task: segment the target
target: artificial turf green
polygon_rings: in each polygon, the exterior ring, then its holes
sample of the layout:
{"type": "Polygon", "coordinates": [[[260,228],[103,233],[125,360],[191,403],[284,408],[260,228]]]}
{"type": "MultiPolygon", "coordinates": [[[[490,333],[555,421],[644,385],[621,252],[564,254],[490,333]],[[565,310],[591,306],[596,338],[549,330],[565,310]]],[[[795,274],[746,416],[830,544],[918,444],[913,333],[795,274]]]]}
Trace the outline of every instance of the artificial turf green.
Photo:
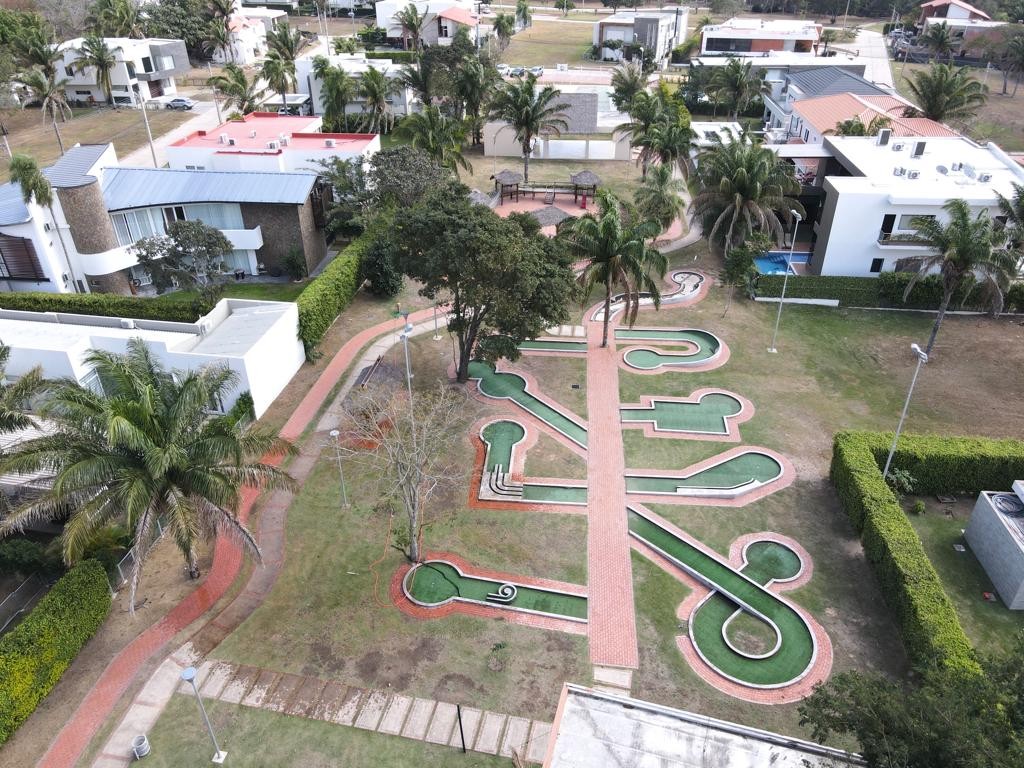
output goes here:
{"type": "Polygon", "coordinates": [[[702,396],[698,402],[689,403],[676,401],[654,400],[651,408],[621,407],[621,417],[623,422],[652,422],[658,431],[686,432],[724,435],[728,434],[727,418],[739,414],[743,405],[733,396],[721,393],[709,393],[702,396]]]}
{"type": "Polygon", "coordinates": [[[535,351],[556,351],[585,353],[587,350],[587,344],[586,340],[555,340],[545,339],[541,340],[535,339],[521,342],[518,347],[520,350],[535,351]]]}
{"type": "Polygon", "coordinates": [[[506,473],[511,471],[511,456],[514,445],[520,442],[525,436],[525,428],[517,422],[506,420],[501,420],[489,424],[482,430],[481,437],[488,447],[486,465],[485,469],[489,472],[500,466],[506,473]]]}
{"type": "Polygon", "coordinates": [[[687,476],[682,475],[663,477],[632,474],[626,476],[626,490],[631,493],[675,493],[678,488],[697,489],[733,489],[754,481],[765,483],[775,479],[781,474],[782,468],[778,461],[769,455],[754,451],[748,451],[713,466],[687,476]]]}
{"type": "Polygon", "coordinates": [[[523,499],[527,501],[586,504],[587,500],[587,487],[581,487],[546,485],[541,485],[526,483],[523,487],[523,499]]]}

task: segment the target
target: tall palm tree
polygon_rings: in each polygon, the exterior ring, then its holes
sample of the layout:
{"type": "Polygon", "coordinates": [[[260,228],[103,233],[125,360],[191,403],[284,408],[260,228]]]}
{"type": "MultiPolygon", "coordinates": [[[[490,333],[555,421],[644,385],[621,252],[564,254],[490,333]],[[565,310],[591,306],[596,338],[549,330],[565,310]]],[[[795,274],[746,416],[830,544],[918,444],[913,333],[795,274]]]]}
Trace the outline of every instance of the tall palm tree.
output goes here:
{"type": "Polygon", "coordinates": [[[558,134],[569,127],[564,110],[570,105],[558,102],[561,92],[548,84],[537,90],[537,77],[531,73],[521,80],[504,83],[493,96],[490,111],[491,119],[503,121],[515,131],[515,137],[522,149],[524,164],[524,181],[529,181],[529,157],[532,152],[535,138],[544,133],[558,134]]]}
{"type": "Polygon", "coordinates": [[[235,0],[207,0],[207,9],[213,19],[228,19],[235,13],[235,0]]]}
{"type": "Polygon", "coordinates": [[[678,167],[683,174],[687,176],[689,154],[692,147],[693,132],[688,126],[681,123],[666,112],[645,131],[634,135],[630,146],[640,148],[638,160],[642,167],[642,178],[646,179],[651,163],[678,167]]]}
{"type": "Polygon", "coordinates": [[[475,146],[481,142],[482,124],[482,112],[491,90],[497,81],[497,73],[494,67],[484,65],[477,56],[469,56],[464,59],[461,66],[454,72],[453,88],[459,107],[457,114],[468,116],[472,134],[472,142],[475,146]]]}
{"type": "Polygon", "coordinates": [[[411,48],[415,52],[419,53],[422,34],[427,22],[427,8],[421,14],[414,4],[410,3],[395,14],[394,19],[402,28],[403,43],[406,49],[411,48]]]}
{"type": "Polygon", "coordinates": [[[62,51],[53,43],[49,33],[38,27],[31,27],[14,40],[14,50],[17,63],[24,69],[39,68],[49,79],[57,76],[57,64],[63,57],[62,51]]]}
{"type": "Polygon", "coordinates": [[[282,470],[258,460],[263,454],[288,452],[290,446],[272,434],[255,428],[244,431],[231,417],[208,415],[209,404],[227,395],[237,383],[237,375],[225,366],[210,366],[199,371],[171,372],[163,368],[140,339],[130,339],[124,355],[94,349],[86,358],[104,384],[100,393],[72,381],[56,386],[40,413],[54,424],[56,433],[27,441],[2,461],[4,471],[51,471],[53,488],[32,499],[0,523],[0,536],[19,530],[34,522],[68,517],[61,540],[65,561],[75,563],[95,533],[115,521],[132,530],[134,559],[130,580],[130,606],[134,600],[147,555],[156,539],[157,519],[161,519],[184,557],[191,577],[199,578],[197,542],[224,534],[236,539],[248,554],[259,558],[259,549],[253,536],[236,515],[243,488],[292,488],[295,482],[282,470]]]}
{"type": "Polygon", "coordinates": [[[611,83],[612,88],[611,99],[618,111],[627,113],[631,110],[634,99],[638,94],[646,89],[647,78],[643,71],[642,66],[637,62],[625,62],[616,67],[612,74],[611,83]]]}
{"type": "Polygon", "coordinates": [[[261,86],[258,78],[249,79],[243,70],[235,64],[228,64],[220,75],[216,75],[208,79],[208,84],[215,88],[224,95],[225,99],[224,105],[226,109],[236,109],[244,115],[249,114],[257,110],[266,96],[266,89],[261,86]]]}
{"type": "Polygon", "coordinates": [[[732,120],[736,120],[739,114],[750,106],[756,98],[768,92],[770,88],[765,80],[763,72],[754,69],[751,61],[742,61],[731,56],[726,65],[715,69],[709,81],[708,92],[719,102],[729,105],[732,120]]]}
{"type": "Polygon", "coordinates": [[[1015,74],[1015,83],[1012,95],[1015,99],[1024,71],[1024,35],[1018,34],[1008,41],[1001,63],[1005,70],[1011,73],[1015,74]]]}
{"type": "Polygon", "coordinates": [[[1013,195],[1008,198],[997,192],[999,199],[998,203],[1000,211],[1005,220],[1004,227],[1006,231],[1008,240],[1014,247],[1019,249],[1024,243],[1024,185],[1013,183],[1013,195]]]}
{"type": "Polygon", "coordinates": [[[139,7],[133,0],[97,0],[92,5],[86,19],[86,23],[90,32],[103,37],[126,37],[139,38],[143,36],[139,7]]]}
{"type": "Polygon", "coordinates": [[[281,96],[282,107],[287,107],[287,93],[295,86],[296,70],[294,60],[282,58],[276,51],[270,51],[261,66],[260,75],[267,83],[269,88],[281,96]]]}
{"type": "Polygon", "coordinates": [[[881,129],[886,128],[891,124],[891,119],[882,115],[876,115],[866,126],[860,117],[856,115],[851,118],[838,122],[835,128],[824,132],[826,135],[847,136],[876,136],[881,129]]]}
{"type": "Polygon", "coordinates": [[[514,15],[500,12],[496,16],[493,25],[493,31],[498,40],[500,49],[503,50],[507,47],[515,31],[515,19],[514,15]]]}
{"type": "Polygon", "coordinates": [[[9,177],[11,182],[20,186],[23,199],[26,204],[33,202],[48,209],[54,230],[56,230],[63,254],[68,276],[77,291],[73,278],[74,274],[67,245],[57,219],[54,207],[54,192],[49,180],[42,172],[33,158],[23,154],[15,154],[9,163],[9,177]]]}
{"type": "Polygon", "coordinates": [[[222,54],[223,62],[234,63],[235,59],[231,32],[229,28],[227,19],[221,18],[216,18],[209,21],[202,46],[207,55],[219,50],[222,54]]]}
{"type": "Polygon", "coordinates": [[[520,28],[526,28],[532,26],[532,15],[529,0],[517,0],[516,4],[515,17],[520,28]]]}
{"type": "Polygon", "coordinates": [[[681,216],[685,209],[684,193],[686,188],[684,181],[674,177],[673,168],[666,163],[653,168],[634,195],[634,202],[639,213],[645,220],[654,221],[660,226],[662,232],[666,231],[675,219],[681,216]]]}
{"type": "Polygon", "coordinates": [[[343,125],[344,130],[348,132],[348,119],[347,108],[349,104],[355,101],[358,95],[358,82],[342,68],[330,66],[322,76],[321,95],[324,107],[324,120],[330,128],[336,130],[343,125]]]}
{"type": "Polygon", "coordinates": [[[988,88],[972,77],[966,67],[956,68],[943,64],[935,64],[928,70],[915,72],[912,79],[908,81],[908,88],[919,107],[907,109],[908,116],[922,116],[940,122],[959,119],[968,119],[974,116],[979,108],[987,102],[988,88]]]}
{"type": "Polygon", "coordinates": [[[932,24],[919,38],[918,43],[926,47],[931,51],[932,62],[944,57],[952,61],[956,45],[949,26],[945,21],[938,24],[932,24]]]}
{"type": "MultiPolygon", "coordinates": [[[[624,134],[630,137],[631,147],[641,146],[653,129],[656,124],[671,119],[667,114],[666,107],[659,93],[651,93],[647,91],[641,91],[634,96],[629,113],[631,121],[619,125],[614,130],[614,134],[624,134]]],[[[650,153],[641,152],[638,157],[638,162],[642,168],[642,177],[646,176],[651,157],[650,153]]]]}
{"type": "Polygon", "coordinates": [[[667,269],[668,261],[666,256],[647,243],[658,234],[658,225],[650,221],[636,222],[633,216],[623,217],[622,202],[607,189],[599,189],[596,195],[597,213],[588,213],[572,222],[569,229],[568,241],[573,252],[587,263],[579,277],[584,301],[596,284],[601,284],[605,287],[602,348],[607,346],[612,293],[617,287],[623,293],[624,315],[627,323],[632,326],[638,313],[641,292],[650,295],[656,308],[660,306],[660,281],[667,269]]]}
{"type": "Polygon", "coordinates": [[[456,172],[460,167],[472,173],[472,166],[462,153],[462,147],[465,140],[465,128],[460,121],[445,116],[437,106],[428,106],[421,111],[407,116],[396,131],[409,138],[412,145],[423,150],[440,165],[456,172]]]}
{"type": "Polygon", "coordinates": [[[985,297],[994,314],[1000,312],[1003,306],[1003,294],[1016,272],[1017,260],[1013,252],[1000,247],[1006,242],[1006,231],[996,228],[986,209],[972,217],[969,204],[963,199],[951,199],[943,207],[949,219],[945,224],[935,217],[915,217],[910,224],[917,230],[912,239],[925,242],[934,252],[916,260],[917,270],[908,283],[904,298],[908,297],[916,283],[929,273],[936,272],[940,275],[943,293],[938,312],[925,352],[931,354],[937,335],[952,298],[967,280],[980,279],[985,291],[985,297]]]}
{"type": "Polygon", "coordinates": [[[363,98],[363,109],[366,127],[370,132],[383,133],[389,132],[394,122],[394,114],[389,99],[400,91],[402,85],[396,80],[388,77],[384,72],[370,65],[362,74],[359,81],[359,90],[363,98]]]}
{"type": "Polygon", "coordinates": [[[400,71],[398,80],[401,84],[412,91],[424,106],[430,106],[433,100],[434,80],[432,68],[421,61],[420,66],[405,65],[400,71]]]}
{"type": "Polygon", "coordinates": [[[5,375],[11,349],[0,341],[0,434],[10,433],[34,426],[35,422],[27,411],[33,397],[43,392],[46,387],[41,368],[37,365],[11,383],[5,375]]]}
{"type": "Polygon", "coordinates": [[[780,213],[788,222],[791,209],[806,217],[804,209],[794,196],[799,193],[800,187],[794,176],[794,167],[781,160],[769,149],[739,140],[724,142],[719,140],[701,154],[696,176],[699,189],[693,200],[690,211],[691,220],[700,225],[709,241],[720,245],[725,253],[744,242],[753,231],[761,231],[774,236],[777,242],[782,243],[784,231],[780,213]]]}
{"type": "Polygon", "coordinates": [[[823,44],[822,53],[823,57],[827,53],[829,46],[839,40],[839,32],[834,29],[825,29],[820,33],[819,42],[823,44]]]}
{"type": "Polygon", "coordinates": [[[21,74],[17,79],[17,83],[27,89],[30,97],[21,103],[23,109],[30,103],[39,103],[41,108],[41,116],[44,123],[49,117],[54,125],[59,117],[63,123],[71,116],[71,110],[67,103],[66,92],[67,78],[58,78],[54,75],[48,75],[38,68],[32,68],[21,74]]]}
{"type": "Polygon", "coordinates": [[[111,75],[118,62],[117,54],[122,49],[118,46],[111,48],[107,43],[105,39],[96,35],[90,35],[84,39],[80,47],[74,49],[77,56],[72,65],[73,69],[78,72],[90,69],[94,70],[97,84],[101,87],[106,96],[108,103],[113,104],[111,75]]]}
{"type": "Polygon", "coordinates": [[[266,36],[269,53],[276,53],[278,57],[286,61],[295,61],[302,47],[302,36],[298,29],[292,30],[286,22],[279,22],[266,36]]]}

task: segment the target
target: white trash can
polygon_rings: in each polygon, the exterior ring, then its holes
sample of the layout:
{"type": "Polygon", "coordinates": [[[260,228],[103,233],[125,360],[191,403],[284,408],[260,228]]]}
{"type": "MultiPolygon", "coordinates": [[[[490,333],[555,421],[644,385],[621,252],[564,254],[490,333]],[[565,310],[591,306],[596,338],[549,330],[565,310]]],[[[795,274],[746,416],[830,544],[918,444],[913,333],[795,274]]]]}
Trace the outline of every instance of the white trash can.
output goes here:
{"type": "Polygon", "coordinates": [[[135,758],[137,760],[150,754],[151,748],[150,744],[146,735],[142,734],[133,738],[132,743],[132,751],[135,758]]]}

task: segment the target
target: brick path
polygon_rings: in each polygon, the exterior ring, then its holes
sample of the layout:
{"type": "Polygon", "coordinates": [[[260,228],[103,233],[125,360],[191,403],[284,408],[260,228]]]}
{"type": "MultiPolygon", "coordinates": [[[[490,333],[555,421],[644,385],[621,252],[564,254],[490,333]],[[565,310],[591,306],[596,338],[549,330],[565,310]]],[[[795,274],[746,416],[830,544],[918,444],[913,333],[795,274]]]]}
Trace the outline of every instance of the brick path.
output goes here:
{"type": "MultiPolygon", "coordinates": [[[[164,617],[148,628],[114,657],[36,766],[40,768],[67,768],[75,763],[144,664],[167,645],[176,635],[210,610],[227,591],[237,575],[242,562],[241,552],[233,542],[220,537],[215,545],[213,563],[203,583],[185,598],[164,617]]],[[[283,499],[269,498],[274,526],[260,526],[260,546],[267,554],[263,568],[256,568],[244,593],[199,632],[204,643],[218,642],[251,613],[269,591],[279,571],[283,554],[283,499]]],[[[352,337],[337,353],[292,414],[280,433],[285,439],[296,441],[311,422],[362,347],[379,335],[393,329],[394,321],[388,321],[366,329],[352,337]]],[[[246,522],[260,493],[246,488],[237,514],[241,521],[246,522]]],[[[421,322],[432,317],[432,308],[410,314],[410,321],[421,322]]],[[[264,459],[279,464],[281,457],[264,459]]]]}

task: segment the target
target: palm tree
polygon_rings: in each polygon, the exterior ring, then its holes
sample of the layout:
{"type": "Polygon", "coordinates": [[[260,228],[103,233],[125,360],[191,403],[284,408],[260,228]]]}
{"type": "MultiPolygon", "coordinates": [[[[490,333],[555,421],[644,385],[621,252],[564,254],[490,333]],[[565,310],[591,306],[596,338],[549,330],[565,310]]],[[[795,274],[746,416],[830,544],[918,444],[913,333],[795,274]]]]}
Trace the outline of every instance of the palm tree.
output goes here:
{"type": "Polygon", "coordinates": [[[468,116],[472,134],[472,141],[474,145],[481,143],[482,121],[482,111],[490,91],[497,79],[497,72],[493,67],[485,66],[476,55],[464,58],[462,65],[455,70],[453,88],[459,104],[458,114],[468,116]]]}
{"type": "MultiPolygon", "coordinates": [[[[1015,99],[1024,71],[1024,36],[1019,34],[1007,41],[1007,46],[1004,52],[1001,64],[1005,71],[1011,73],[1015,73],[1015,83],[1012,95],[1015,99]]],[[[1004,94],[1005,92],[1005,82],[1004,80],[1004,94]]]]}
{"type": "Polygon", "coordinates": [[[701,154],[697,174],[698,192],[693,200],[690,211],[691,221],[700,224],[709,241],[720,244],[726,254],[734,247],[743,243],[753,231],[761,231],[773,235],[778,243],[782,243],[784,230],[779,216],[780,211],[788,222],[791,209],[806,217],[804,209],[792,195],[798,194],[800,187],[794,176],[794,166],[781,161],[770,149],[738,140],[723,142],[719,140],[701,154]]]}
{"type": "Polygon", "coordinates": [[[472,173],[472,166],[462,153],[462,147],[465,140],[465,128],[462,122],[445,116],[437,106],[429,106],[421,111],[405,117],[397,131],[410,139],[411,145],[421,149],[441,165],[455,172],[460,168],[472,173]]]}
{"type": "Polygon", "coordinates": [[[824,56],[827,52],[830,44],[837,42],[839,39],[839,32],[834,29],[825,29],[820,33],[819,42],[823,44],[822,55],[824,56]]]}
{"type": "Polygon", "coordinates": [[[220,51],[225,62],[235,63],[231,32],[226,19],[222,18],[216,18],[211,20],[207,27],[206,35],[203,41],[203,49],[208,54],[216,51],[220,51]]]}
{"type": "Polygon", "coordinates": [[[427,21],[427,8],[421,14],[415,5],[411,3],[394,15],[394,20],[401,25],[404,45],[407,50],[410,46],[414,52],[419,52],[422,34],[427,21]]]}
{"type": "Polygon", "coordinates": [[[0,536],[21,530],[33,522],[68,517],[61,540],[65,561],[76,562],[95,533],[116,520],[132,530],[134,559],[130,580],[130,605],[134,606],[136,590],[160,520],[182,553],[192,579],[199,576],[197,543],[224,534],[236,539],[248,554],[258,559],[260,552],[253,536],[235,514],[243,488],[292,488],[295,482],[282,470],[259,460],[260,455],[288,453],[290,446],[274,435],[255,428],[244,431],[232,417],[208,415],[209,405],[230,393],[237,383],[237,375],[225,366],[211,366],[201,370],[170,373],[154,359],[142,339],[130,339],[125,355],[94,349],[86,358],[104,384],[100,393],[68,380],[56,387],[40,412],[55,425],[56,433],[26,441],[2,461],[4,471],[51,471],[53,487],[25,504],[0,523],[0,536]]]}
{"type": "Polygon", "coordinates": [[[37,365],[11,383],[5,375],[11,349],[0,341],[0,434],[5,434],[32,427],[35,423],[27,411],[31,399],[44,391],[46,387],[41,368],[37,365]]]}
{"type": "Polygon", "coordinates": [[[207,5],[208,11],[213,19],[229,19],[233,14],[235,10],[235,0],[208,0],[207,5]]]}
{"type": "MultiPolygon", "coordinates": [[[[652,94],[646,91],[641,91],[634,96],[629,113],[631,121],[619,125],[614,130],[614,134],[625,134],[630,136],[631,147],[640,146],[652,130],[655,124],[666,119],[666,110],[659,94],[652,94]]],[[[651,158],[650,154],[641,152],[637,159],[642,168],[642,176],[646,177],[649,163],[651,158]]]]}
{"type": "Polygon", "coordinates": [[[499,42],[499,47],[502,51],[507,47],[515,31],[515,17],[511,14],[500,12],[495,17],[493,27],[493,31],[499,42]]]}
{"type": "Polygon", "coordinates": [[[632,327],[639,309],[640,293],[650,294],[656,308],[660,306],[660,279],[664,277],[668,264],[666,256],[647,243],[658,234],[658,224],[650,221],[636,222],[633,216],[623,217],[622,204],[614,194],[604,188],[596,193],[597,214],[588,213],[571,223],[567,240],[576,255],[587,262],[579,278],[584,302],[596,284],[605,286],[602,348],[607,346],[613,290],[618,287],[623,294],[625,320],[632,327]]]}
{"type": "Polygon", "coordinates": [[[917,42],[927,47],[931,51],[933,63],[938,58],[947,57],[951,62],[955,51],[955,43],[950,28],[945,21],[938,24],[931,24],[917,42]]]}
{"type": "Polygon", "coordinates": [[[322,78],[321,96],[324,107],[324,121],[331,128],[336,130],[339,125],[343,124],[344,130],[348,132],[348,121],[347,108],[350,103],[354,102],[358,94],[358,85],[356,80],[340,67],[328,67],[322,78]]]}
{"type": "Polygon", "coordinates": [[[63,57],[63,53],[51,40],[48,33],[39,27],[31,27],[13,41],[17,63],[24,69],[38,68],[49,78],[55,78],[57,73],[56,65],[63,57]]]}
{"type": "Polygon", "coordinates": [[[693,132],[688,126],[684,125],[667,113],[663,113],[660,119],[656,121],[644,132],[633,135],[631,146],[640,148],[638,162],[642,167],[642,178],[646,180],[649,167],[652,163],[678,167],[683,174],[687,175],[689,154],[692,147],[693,132]]]}
{"type": "Polygon", "coordinates": [[[353,37],[340,37],[334,39],[332,43],[335,54],[354,54],[362,47],[357,39],[353,37]]]}
{"type": "Polygon", "coordinates": [[[295,86],[296,70],[294,60],[282,58],[276,51],[270,51],[261,66],[260,75],[267,83],[269,88],[281,96],[282,107],[287,108],[287,94],[290,88],[295,86]]]}
{"type": "Polygon", "coordinates": [[[560,131],[569,129],[564,110],[570,106],[565,103],[555,103],[561,95],[560,91],[547,84],[537,91],[537,77],[531,73],[521,80],[504,83],[493,96],[490,112],[491,119],[505,121],[515,132],[515,137],[522,149],[524,164],[524,181],[529,181],[529,157],[533,150],[535,138],[544,133],[559,135],[560,131]]]}
{"type": "Polygon", "coordinates": [[[532,15],[529,3],[529,0],[517,0],[516,6],[515,17],[520,28],[526,28],[532,26],[532,15]]]}
{"type": "Polygon", "coordinates": [[[97,0],[92,5],[86,19],[86,23],[90,32],[102,37],[128,37],[141,38],[143,34],[138,5],[132,0],[97,0]]]}
{"type": "Polygon", "coordinates": [[[1014,248],[1020,248],[1024,241],[1024,185],[1012,183],[1014,193],[1009,199],[998,192],[1000,211],[1005,220],[1003,225],[1006,231],[1008,240],[1014,248]]]}
{"type": "Polygon", "coordinates": [[[39,103],[43,122],[49,117],[55,126],[58,118],[64,123],[71,114],[71,110],[67,103],[66,96],[66,86],[69,80],[65,78],[56,79],[55,75],[47,75],[39,68],[32,68],[19,76],[17,82],[29,91],[29,98],[22,103],[22,109],[30,103],[39,103]]]}
{"type": "Polygon", "coordinates": [[[835,128],[824,132],[826,135],[847,136],[876,136],[880,130],[888,127],[891,123],[891,119],[882,115],[876,115],[866,126],[860,117],[856,115],[851,118],[837,123],[835,128]]]}
{"type": "Polygon", "coordinates": [[[366,116],[366,127],[369,131],[377,133],[385,133],[390,130],[394,122],[393,108],[389,102],[390,98],[400,91],[401,87],[399,82],[386,76],[384,72],[370,65],[362,74],[359,81],[359,89],[363,99],[363,111],[366,116]]]}
{"type": "Polygon", "coordinates": [[[714,25],[714,20],[712,16],[705,14],[697,19],[694,26],[693,35],[699,35],[705,27],[714,25]]]}
{"type": "Polygon", "coordinates": [[[249,114],[257,110],[266,96],[266,89],[260,85],[258,78],[249,79],[243,70],[235,64],[231,63],[226,66],[221,74],[209,78],[208,84],[215,88],[225,96],[225,109],[236,109],[244,115],[249,114]]]}
{"type": "Polygon", "coordinates": [[[617,110],[628,113],[631,109],[634,99],[638,94],[646,89],[647,79],[639,62],[627,62],[617,66],[613,72],[611,80],[612,91],[611,98],[617,110]]]}
{"type": "Polygon", "coordinates": [[[121,51],[120,47],[110,48],[104,38],[94,35],[84,38],[81,46],[75,50],[77,57],[72,65],[75,71],[79,72],[89,69],[94,69],[97,84],[101,87],[106,95],[108,103],[113,103],[111,75],[118,62],[116,54],[121,51]]]}
{"type": "Polygon", "coordinates": [[[653,168],[634,195],[634,201],[638,211],[644,219],[656,222],[664,233],[675,219],[681,216],[685,209],[685,202],[683,196],[686,188],[684,180],[674,178],[673,168],[666,163],[653,168]]]}
{"type": "Polygon", "coordinates": [[[943,223],[934,217],[915,217],[911,223],[917,232],[912,237],[915,241],[924,242],[933,250],[932,254],[916,259],[917,270],[908,282],[904,298],[906,299],[918,281],[929,273],[936,272],[940,275],[943,293],[938,312],[925,352],[931,354],[940,327],[952,298],[966,281],[980,279],[984,289],[987,302],[994,313],[1001,312],[1003,305],[1003,294],[1016,272],[1017,262],[1013,251],[998,247],[1006,243],[1006,232],[996,227],[985,209],[972,218],[969,205],[964,199],[951,199],[943,207],[950,221],[943,223]]]}
{"type": "Polygon", "coordinates": [[[69,252],[54,210],[54,196],[53,189],[48,178],[44,175],[33,158],[23,154],[15,154],[12,158],[9,165],[9,177],[11,182],[20,186],[23,199],[26,204],[33,202],[48,209],[53,226],[57,233],[68,271],[68,275],[74,285],[74,271],[71,264],[69,252]]]}
{"type": "Polygon", "coordinates": [[[410,89],[425,106],[431,106],[433,98],[433,76],[432,67],[424,65],[422,61],[420,66],[405,65],[400,71],[398,81],[406,88],[410,89]]]}
{"type": "Polygon", "coordinates": [[[943,64],[935,64],[928,70],[915,72],[912,79],[907,85],[919,107],[907,109],[908,116],[923,116],[938,122],[959,119],[968,119],[974,116],[979,108],[983,106],[987,100],[988,88],[972,77],[966,67],[956,68],[943,64]]]}
{"type": "Polygon", "coordinates": [[[292,30],[286,22],[279,22],[266,36],[269,54],[276,53],[278,57],[286,61],[295,61],[302,47],[302,36],[298,29],[292,30]]]}
{"type": "Polygon", "coordinates": [[[768,92],[770,88],[764,78],[764,73],[753,69],[752,62],[748,60],[743,62],[731,56],[726,65],[715,69],[708,84],[708,91],[717,101],[731,106],[731,118],[735,121],[740,113],[749,107],[757,97],[768,92]]]}

